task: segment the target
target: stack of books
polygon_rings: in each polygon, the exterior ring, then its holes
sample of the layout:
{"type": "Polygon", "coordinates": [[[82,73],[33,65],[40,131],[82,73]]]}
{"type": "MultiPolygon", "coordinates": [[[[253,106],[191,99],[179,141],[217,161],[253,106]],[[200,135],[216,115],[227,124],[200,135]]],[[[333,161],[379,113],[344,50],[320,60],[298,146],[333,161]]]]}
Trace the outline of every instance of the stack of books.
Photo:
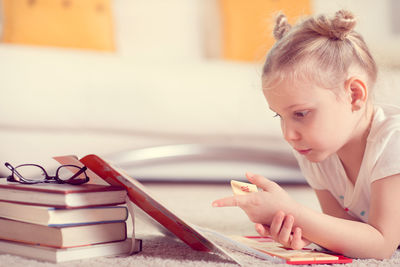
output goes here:
{"type": "Polygon", "coordinates": [[[132,241],[127,237],[126,220],[128,216],[128,209],[123,205],[126,200],[126,191],[120,187],[91,184],[75,185],[44,183],[31,185],[8,182],[1,178],[0,183],[0,252],[33,258],[40,260],[55,262],[60,262],[100,256],[108,256],[126,254],[130,252],[132,247],[132,241]]]}

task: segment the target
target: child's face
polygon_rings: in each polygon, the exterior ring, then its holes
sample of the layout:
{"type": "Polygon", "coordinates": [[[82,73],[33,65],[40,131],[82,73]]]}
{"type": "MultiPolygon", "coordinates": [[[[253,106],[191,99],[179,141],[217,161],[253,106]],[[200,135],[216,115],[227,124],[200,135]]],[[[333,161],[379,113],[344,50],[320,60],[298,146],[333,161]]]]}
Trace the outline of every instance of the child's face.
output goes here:
{"type": "Polygon", "coordinates": [[[283,135],[286,140],[293,148],[313,162],[318,162],[324,160],[330,155],[336,152],[350,140],[354,127],[354,120],[352,114],[351,102],[346,97],[340,98],[331,90],[314,86],[310,84],[298,84],[294,87],[292,82],[284,82],[278,87],[272,89],[264,90],[264,95],[268,103],[271,110],[277,113],[280,118],[282,131],[283,135]]]}

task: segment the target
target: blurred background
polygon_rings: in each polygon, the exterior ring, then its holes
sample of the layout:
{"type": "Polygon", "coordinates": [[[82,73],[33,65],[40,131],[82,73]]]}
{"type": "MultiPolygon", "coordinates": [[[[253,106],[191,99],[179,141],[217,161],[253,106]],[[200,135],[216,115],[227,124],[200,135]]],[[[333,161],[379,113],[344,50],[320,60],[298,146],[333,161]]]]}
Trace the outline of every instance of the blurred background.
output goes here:
{"type": "Polygon", "coordinates": [[[260,173],[279,182],[305,183],[289,148],[280,136],[279,122],[268,109],[261,91],[260,77],[264,57],[273,43],[272,32],[274,14],[281,10],[288,15],[291,23],[304,16],[321,13],[333,14],[343,8],[353,11],[359,17],[356,29],[363,35],[380,67],[380,76],[375,93],[377,100],[400,104],[400,50],[400,1],[396,0],[297,0],[93,0],[1,0],[0,88],[0,175],[6,175],[5,160],[13,164],[34,163],[52,166],[51,156],[74,154],[80,157],[90,153],[98,154],[112,161],[133,176],[144,181],[194,181],[217,182],[243,178],[246,171],[260,173]]]}

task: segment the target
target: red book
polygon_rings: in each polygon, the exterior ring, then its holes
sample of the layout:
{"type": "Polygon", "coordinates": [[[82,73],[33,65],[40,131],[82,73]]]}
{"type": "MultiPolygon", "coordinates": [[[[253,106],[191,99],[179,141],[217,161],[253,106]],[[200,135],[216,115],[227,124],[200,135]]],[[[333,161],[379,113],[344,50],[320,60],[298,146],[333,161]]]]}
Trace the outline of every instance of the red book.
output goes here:
{"type": "Polygon", "coordinates": [[[96,175],[100,177],[113,186],[117,186],[125,188],[131,201],[154,219],[195,250],[204,251],[211,251],[214,247],[212,243],[200,233],[194,229],[187,223],[178,217],[156,200],[149,194],[141,183],[125,174],[122,170],[118,170],[107,162],[95,155],[87,155],[79,160],[75,157],[72,156],[58,157],[53,158],[62,164],[70,164],[79,165],[79,161],[89,169],[87,173],[90,178],[96,175]]]}

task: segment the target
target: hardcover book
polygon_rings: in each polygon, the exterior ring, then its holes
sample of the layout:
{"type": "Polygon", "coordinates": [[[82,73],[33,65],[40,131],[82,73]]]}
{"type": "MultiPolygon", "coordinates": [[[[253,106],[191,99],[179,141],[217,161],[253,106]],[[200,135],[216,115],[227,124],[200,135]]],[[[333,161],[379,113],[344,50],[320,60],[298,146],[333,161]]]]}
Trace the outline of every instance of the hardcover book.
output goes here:
{"type": "Polygon", "coordinates": [[[84,224],[102,223],[111,222],[118,222],[125,221],[128,217],[128,212],[126,207],[122,206],[101,206],[85,208],[65,209],[46,206],[29,205],[0,201],[0,217],[36,224],[51,226],[70,226],[84,224]]]}
{"type": "MultiPolygon", "coordinates": [[[[115,256],[129,254],[131,251],[131,247],[132,239],[124,239],[126,240],[96,244],[86,246],[67,248],[56,248],[37,245],[27,244],[12,241],[0,240],[0,252],[15,255],[31,258],[39,260],[52,262],[56,263],[96,257],[109,256],[115,256]]],[[[141,246],[141,240],[136,240],[135,244],[141,246]]],[[[140,252],[140,246],[135,250],[140,252]]]]}
{"type": "Polygon", "coordinates": [[[41,183],[37,184],[22,184],[14,182],[7,182],[6,179],[0,179],[0,200],[10,202],[26,204],[31,204],[56,207],[61,208],[77,208],[108,205],[113,205],[125,203],[126,197],[126,191],[120,187],[92,184],[84,184],[79,186],[66,184],[41,183]]]}
{"type": "Polygon", "coordinates": [[[126,222],[119,222],[83,225],[67,227],[52,227],[0,218],[0,239],[32,244],[40,244],[38,245],[60,248],[75,247],[108,242],[125,240],[127,237],[126,222]]]}

